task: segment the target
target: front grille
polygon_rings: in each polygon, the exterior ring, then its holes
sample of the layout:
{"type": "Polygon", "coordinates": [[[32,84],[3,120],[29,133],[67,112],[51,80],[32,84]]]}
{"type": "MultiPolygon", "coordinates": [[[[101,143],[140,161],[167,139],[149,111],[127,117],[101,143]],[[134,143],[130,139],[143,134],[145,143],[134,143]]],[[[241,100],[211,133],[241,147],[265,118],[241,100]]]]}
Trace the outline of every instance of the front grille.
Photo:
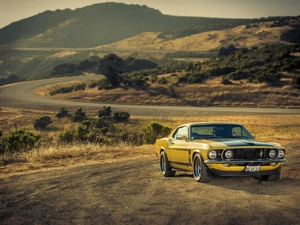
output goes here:
{"type": "Polygon", "coordinates": [[[256,148],[255,148],[240,148],[236,149],[228,149],[224,150],[222,154],[222,158],[225,159],[225,152],[229,150],[231,150],[233,153],[232,159],[239,160],[250,160],[267,159],[271,159],[273,158],[269,157],[269,153],[271,150],[275,150],[276,154],[274,158],[272,159],[277,158],[278,154],[278,153],[277,149],[256,148]]]}

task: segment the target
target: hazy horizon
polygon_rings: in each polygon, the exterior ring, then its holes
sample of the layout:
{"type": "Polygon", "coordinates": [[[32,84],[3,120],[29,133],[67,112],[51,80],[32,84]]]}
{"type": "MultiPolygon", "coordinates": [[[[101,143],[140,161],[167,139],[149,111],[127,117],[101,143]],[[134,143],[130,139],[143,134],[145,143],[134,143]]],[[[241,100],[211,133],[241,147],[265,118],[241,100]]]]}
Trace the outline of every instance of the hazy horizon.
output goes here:
{"type": "Polygon", "coordinates": [[[224,18],[257,18],[273,16],[296,16],[300,15],[300,0],[245,0],[241,1],[241,0],[189,0],[132,0],[114,1],[92,0],[55,0],[50,1],[46,0],[0,0],[0,29],[14,22],[30,17],[48,10],[66,9],[68,8],[72,10],[94,4],[108,2],[121,2],[127,4],[133,4],[146,5],[151,8],[157,9],[164,14],[179,16],[215,17],[224,18]]]}

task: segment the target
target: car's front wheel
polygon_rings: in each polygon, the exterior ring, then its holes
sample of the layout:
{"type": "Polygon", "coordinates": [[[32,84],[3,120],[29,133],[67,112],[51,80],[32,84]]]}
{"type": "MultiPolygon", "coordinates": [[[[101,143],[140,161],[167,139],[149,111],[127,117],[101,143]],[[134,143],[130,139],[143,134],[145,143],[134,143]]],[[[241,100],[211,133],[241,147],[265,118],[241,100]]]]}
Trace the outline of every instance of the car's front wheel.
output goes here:
{"type": "Polygon", "coordinates": [[[193,159],[193,173],[194,179],[198,182],[208,182],[212,179],[213,175],[212,173],[204,162],[203,159],[199,153],[196,153],[193,159]]]}
{"type": "Polygon", "coordinates": [[[166,177],[170,177],[174,176],[176,171],[173,171],[169,163],[166,153],[163,150],[160,155],[160,168],[162,172],[162,174],[166,177]]]}

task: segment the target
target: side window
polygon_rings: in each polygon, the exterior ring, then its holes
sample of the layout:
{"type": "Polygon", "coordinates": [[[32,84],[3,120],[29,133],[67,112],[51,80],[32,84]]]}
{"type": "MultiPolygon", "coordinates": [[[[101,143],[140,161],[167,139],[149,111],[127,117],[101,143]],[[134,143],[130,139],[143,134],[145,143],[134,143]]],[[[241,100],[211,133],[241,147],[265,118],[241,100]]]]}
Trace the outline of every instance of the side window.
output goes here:
{"type": "Polygon", "coordinates": [[[232,130],[233,136],[239,136],[239,137],[243,136],[247,136],[247,135],[243,130],[241,127],[233,127],[232,130]]]}
{"type": "Polygon", "coordinates": [[[178,128],[178,129],[173,137],[174,139],[179,140],[183,140],[181,139],[185,136],[186,137],[188,137],[188,127],[184,126],[186,127],[182,127],[178,128]]]}

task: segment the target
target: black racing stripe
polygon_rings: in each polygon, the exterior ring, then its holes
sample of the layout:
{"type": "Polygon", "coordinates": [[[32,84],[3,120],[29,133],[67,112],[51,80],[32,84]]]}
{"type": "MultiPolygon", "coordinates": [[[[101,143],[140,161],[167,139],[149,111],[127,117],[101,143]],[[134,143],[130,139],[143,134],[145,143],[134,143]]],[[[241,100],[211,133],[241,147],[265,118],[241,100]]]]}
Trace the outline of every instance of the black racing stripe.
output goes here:
{"type": "Polygon", "coordinates": [[[224,139],[222,140],[218,139],[220,140],[215,140],[222,143],[228,146],[229,147],[236,147],[240,146],[242,147],[257,146],[272,147],[273,145],[269,143],[253,141],[245,140],[224,140],[224,139]]]}

